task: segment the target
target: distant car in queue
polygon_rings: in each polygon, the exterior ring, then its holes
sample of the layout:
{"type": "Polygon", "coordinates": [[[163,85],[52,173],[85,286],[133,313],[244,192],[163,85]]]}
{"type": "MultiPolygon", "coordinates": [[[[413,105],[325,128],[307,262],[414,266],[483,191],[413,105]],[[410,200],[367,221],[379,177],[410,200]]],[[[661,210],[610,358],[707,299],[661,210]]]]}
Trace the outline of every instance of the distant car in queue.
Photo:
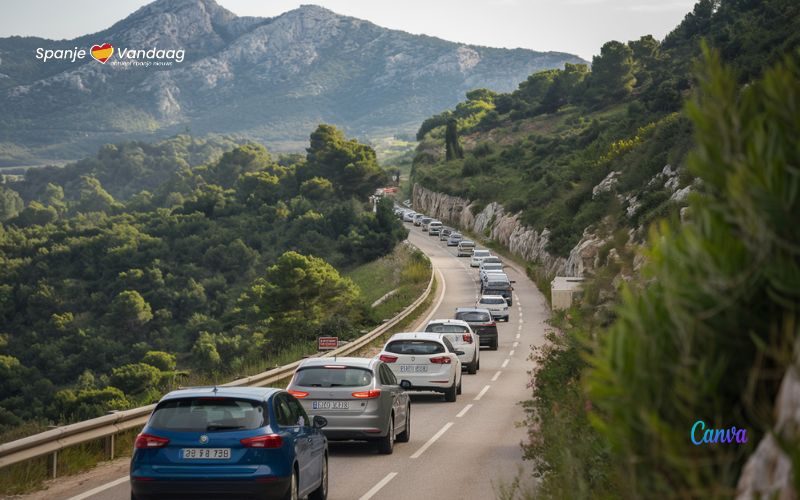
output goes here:
{"type": "Polygon", "coordinates": [[[424,330],[427,332],[432,332],[447,337],[456,349],[464,353],[458,356],[462,362],[462,366],[466,369],[469,374],[475,374],[480,367],[480,360],[479,337],[472,330],[468,323],[460,320],[450,319],[436,319],[428,322],[424,330]]]}
{"type": "Polygon", "coordinates": [[[498,331],[496,323],[490,311],[484,308],[466,307],[460,307],[455,309],[455,318],[467,322],[475,333],[479,336],[481,346],[486,346],[493,350],[498,350],[498,331]]]}

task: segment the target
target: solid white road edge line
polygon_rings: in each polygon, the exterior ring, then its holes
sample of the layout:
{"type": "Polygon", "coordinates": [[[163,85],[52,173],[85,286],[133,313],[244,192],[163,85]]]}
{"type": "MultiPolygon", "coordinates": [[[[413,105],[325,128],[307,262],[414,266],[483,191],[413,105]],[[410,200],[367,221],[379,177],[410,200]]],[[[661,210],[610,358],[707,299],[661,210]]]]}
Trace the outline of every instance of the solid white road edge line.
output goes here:
{"type": "Polygon", "coordinates": [[[506,359],[505,359],[501,366],[501,368],[505,368],[508,364],[510,360],[508,358],[506,359]]]}
{"type": "Polygon", "coordinates": [[[467,404],[456,416],[457,418],[461,418],[465,414],[473,407],[473,404],[467,404]]]}
{"type": "Polygon", "coordinates": [[[486,393],[490,388],[491,387],[490,385],[486,385],[479,393],[474,399],[475,401],[479,401],[486,393]]]}
{"type": "Polygon", "coordinates": [[[395,472],[390,472],[392,473],[387,474],[383,479],[374,486],[365,494],[361,496],[359,500],[367,500],[371,498],[383,487],[395,477],[399,473],[395,472]]]}
{"type": "Polygon", "coordinates": [[[492,377],[491,381],[493,382],[497,380],[501,374],[502,373],[501,371],[497,371],[493,377],[492,377]]]}
{"type": "Polygon", "coordinates": [[[90,497],[109,489],[129,481],[129,476],[125,476],[110,482],[92,489],[79,495],[71,497],[67,500],[83,500],[90,497]]]}
{"type": "Polygon", "coordinates": [[[453,422],[448,422],[418,450],[409,458],[414,459],[418,458],[437,440],[453,425],[453,422]]]}

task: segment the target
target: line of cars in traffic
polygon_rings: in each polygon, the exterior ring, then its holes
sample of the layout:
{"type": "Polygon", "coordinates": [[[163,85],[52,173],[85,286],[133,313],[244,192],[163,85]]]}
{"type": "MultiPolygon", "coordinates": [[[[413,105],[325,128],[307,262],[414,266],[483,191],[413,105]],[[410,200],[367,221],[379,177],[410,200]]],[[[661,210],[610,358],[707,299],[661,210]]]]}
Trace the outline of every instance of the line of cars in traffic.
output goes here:
{"type": "Polygon", "coordinates": [[[212,386],[171,391],[158,402],[142,432],[136,437],[130,469],[131,500],[180,497],[205,498],[235,497],[324,500],[328,493],[328,441],[367,441],[375,444],[379,453],[392,454],[395,444],[410,441],[412,428],[411,391],[440,392],[446,402],[455,402],[463,387],[463,371],[472,376],[480,369],[480,347],[498,350],[497,318],[508,320],[512,283],[502,271],[502,262],[453,229],[432,218],[399,207],[394,212],[405,221],[417,224],[428,234],[457,247],[457,256],[470,258],[470,266],[479,268],[480,292],[474,305],[456,308],[452,318],[430,320],[421,331],[393,334],[374,358],[341,357],[307,358],[300,363],[286,389],[212,386]]]}

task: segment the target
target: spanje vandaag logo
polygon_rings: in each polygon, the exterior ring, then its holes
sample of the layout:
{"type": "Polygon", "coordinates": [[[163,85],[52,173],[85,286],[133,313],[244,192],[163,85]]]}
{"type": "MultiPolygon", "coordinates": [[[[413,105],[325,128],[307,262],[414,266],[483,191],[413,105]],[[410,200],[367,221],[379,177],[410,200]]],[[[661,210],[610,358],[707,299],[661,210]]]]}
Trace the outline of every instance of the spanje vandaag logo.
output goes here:
{"type": "Polygon", "coordinates": [[[110,43],[106,42],[101,45],[93,45],[90,52],[92,57],[99,62],[105,64],[112,56],[114,52],[114,48],[110,43]]]}
{"type": "Polygon", "coordinates": [[[54,49],[40,47],[35,50],[35,58],[43,62],[54,61],[66,61],[74,63],[85,60],[88,55],[101,64],[109,63],[113,66],[134,67],[167,66],[183,62],[185,55],[185,49],[160,49],[156,47],[144,49],[121,47],[117,49],[109,41],[101,44],[95,44],[88,50],[79,47],[69,48],[58,48],[54,49]]]}

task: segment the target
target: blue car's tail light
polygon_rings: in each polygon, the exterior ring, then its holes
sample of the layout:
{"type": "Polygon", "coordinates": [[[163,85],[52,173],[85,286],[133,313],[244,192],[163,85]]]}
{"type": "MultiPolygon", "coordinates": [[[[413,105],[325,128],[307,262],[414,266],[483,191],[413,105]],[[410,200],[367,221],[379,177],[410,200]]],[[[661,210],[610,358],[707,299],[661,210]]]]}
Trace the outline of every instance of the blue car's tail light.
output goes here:
{"type": "Polygon", "coordinates": [[[133,446],[137,449],[145,449],[160,448],[166,446],[170,441],[169,439],[149,434],[141,433],[137,437],[133,446]]]}
{"type": "Polygon", "coordinates": [[[241,439],[240,442],[245,448],[258,448],[262,449],[271,448],[280,448],[283,444],[283,440],[281,436],[277,434],[267,434],[269,435],[264,435],[241,439]]]}

